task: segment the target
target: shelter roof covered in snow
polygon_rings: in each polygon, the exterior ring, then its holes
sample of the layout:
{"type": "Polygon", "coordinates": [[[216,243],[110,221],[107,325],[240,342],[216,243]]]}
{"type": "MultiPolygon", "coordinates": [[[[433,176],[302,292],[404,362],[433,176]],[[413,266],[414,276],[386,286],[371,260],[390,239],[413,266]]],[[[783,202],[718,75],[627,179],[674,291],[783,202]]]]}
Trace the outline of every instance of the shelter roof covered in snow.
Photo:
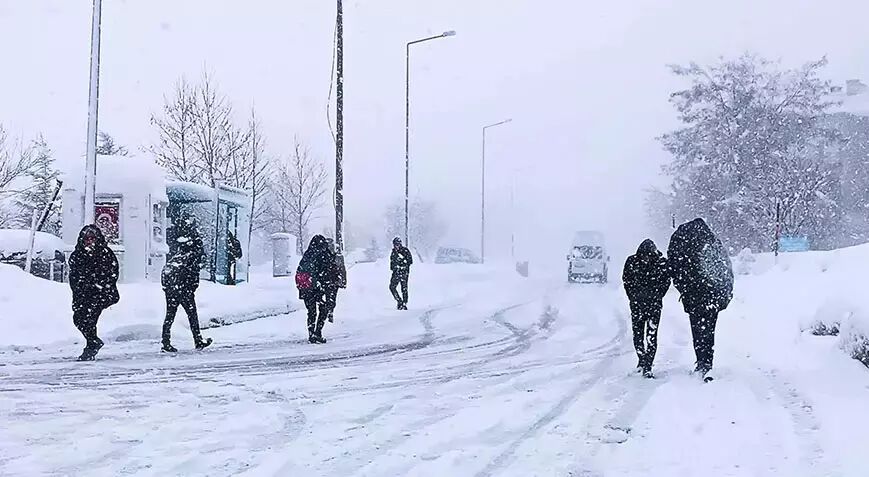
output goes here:
{"type": "MultiPolygon", "coordinates": [[[[134,191],[146,192],[159,200],[168,201],[166,194],[166,172],[150,158],[137,156],[113,156],[97,155],[97,182],[96,186],[98,194],[119,194],[134,191]]],[[[74,170],[68,171],[64,178],[65,188],[83,190],[84,174],[83,168],[77,168],[74,170]]]]}

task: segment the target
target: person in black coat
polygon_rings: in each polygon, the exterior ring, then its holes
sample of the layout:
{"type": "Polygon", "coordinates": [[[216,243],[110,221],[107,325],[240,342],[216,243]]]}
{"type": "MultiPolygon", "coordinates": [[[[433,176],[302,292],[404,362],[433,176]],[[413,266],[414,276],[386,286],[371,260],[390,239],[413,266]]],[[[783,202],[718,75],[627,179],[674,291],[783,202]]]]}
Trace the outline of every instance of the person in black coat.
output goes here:
{"type": "Polygon", "coordinates": [[[634,344],[638,358],[638,369],[645,377],[652,377],[651,371],[657,348],[657,337],[662,309],[662,301],[668,290],[671,282],[667,262],[652,240],[647,239],[640,244],[636,254],[627,258],[623,273],[623,284],[630,303],[634,344]]]}
{"type": "Polygon", "coordinates": [[[309,335],[309,342],[313,344],[321,344],[327,342],[322,336],[322,329],[329,313],[329,305],[326,299],[326,291],[336,285],[340,278],[337,273],[334,265],[336,260],[335,254],[330,252],[326,238],[321,235],[316,235],[312,239],[300,262],[296,272],[296,282],[300,299],[304,301],[307,311],[307,324],[309,335]]]}
{"type": "Polygon", "coordinates": [[[393,241],[393,248],[390,258],[390,267],[392,274],[389,288],[397,303],[397,310],[407,310],[407,306],[409,297],[408,293],[410,268],[413,263],[413,259],[412,254],[408,248],[403,245],[401,239],[396,237],[393,241]],[[401,295],[398,291],[399,285],[401,288],[401,295]]]}
{"type": "Polygon", "coordinates": [[[237,282],[237,263],[243,256],[242,246],[236,235],[229,231],[227,239],[227,260],[228,266],[227,285],[235,285],[237,282]]]}
{"type": "Polygon", "coordinates": [[[78,360],[83,361],[93,360],[104,343],[97,335],[97,324],[102,311],[118,302],[120,298],[117,286],[119,275],[119,265],[114,252],[110,249],[102,232],[94,225],[87,225],[80,232],[75,249],[69,258],[69,281],[72,293],[73,322],[86,340],[86,345],[78,360]]]}
{"type": "Polygon", "coordinates": [[[715,331],[719,312],[725,310],[732,299],[734,278],[730,259],[724,247],[703,219],[699,218],[681,225],[672,235],[668,250],[668,258],[674,285],[680,293],[684,309],[689,316],[697,361],[695,371],[705,377],[713,366],[715,331]]]}
{"type": "Polygon", "coordinates": [[[174,353],[178,351],[171,343],[171,331],[179,306],[183,307],[187,315],[196,350],[202,349],[212,344],[212,338],[202,339],[197,308],[195,301],[195,293],[199,285],[199,274],[205,259],[205,255],[203,242],[198,232],[195,222],[190,219],[184,219],[177,227],[170,243],[170,251],[168,260],[162,271],[161,283],[166,297],[166,312],[162,332],[162,351],[174,353]]]}
{"type": "Polygon", "coordinates": [[[329,251],[334,258],[332,265],[332,269],[329,274],[332,277],[337,277],[337,280],[329,280],[325,287],[324,298],[326,305],[327,320],[334,323],[334,312],[337,305],[337,296],[339,289],[346,288],[346,271],[343,260],[337,253],[334,239],[330,238],[326,238],[329,251]]]}

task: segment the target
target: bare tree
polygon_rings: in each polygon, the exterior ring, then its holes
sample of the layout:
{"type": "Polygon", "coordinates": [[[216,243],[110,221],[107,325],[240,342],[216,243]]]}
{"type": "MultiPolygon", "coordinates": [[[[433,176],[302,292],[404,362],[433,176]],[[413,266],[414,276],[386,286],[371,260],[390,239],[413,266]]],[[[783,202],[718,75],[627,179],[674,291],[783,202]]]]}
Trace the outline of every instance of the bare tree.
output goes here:
{"type": "Polygon", "coordinates": [[[32,147],[22,147],[20,141],[16,141],[14,144],[10,143],[8,136],[4,128],[0,124],[0,197],[17,194],[22,192],[26,185],[22,180],[27,178],[38,166],[38,160],[32,147]]]}
{"type": "Polygon", "coordinates": [[[205,72],[200,84],[194,91],[193,114],[195,119],[193,129],[193,148],[197,155],[197,167],[200,180],[212,186],[219,180],[224,180],[238,184],[237,179],[234,175],[233,165],[244,161],[238,157],[246,154],[250,132],[237,128],[233,121],[233,109],[229,99],[218,90],[211,77],[205,72]]]}
{"type": "Polygon", "coordinates": [[[231,157],[231,170],[229,175],[232,179],[230,183],[236,187],[251,191],[251,213],[249,231],[252,235],[254,231],[262,229],[266,226],[267,205],[263,199],[267,192],[270,166],[271,161],[265,150],[265,138],[261,129],[261,124],[252,108],[247,132],[247,148],[236,151],[231,157]]]}
{"type": "Polygon", "coordinates": [[[298,236],[300,247],[304,246],[310,222],[321,207],[327,191],[327,181],[328,177],[324,164],[312,156],[309,148],[305,146],[296,137],[293,152],[289,158],[282,159],[276,164],[274,177],[270,184],[269,191],[270,200],[268,211],[271,225],[275,232],[288,232],[298,236]]]}
{"type": "Polygon", "coordinates": [[[195,95],[192,87],[182,78],[176,85],[173,97],[164,99],[163,116],[152,115],[151,122],[159,132],[159,142],[148,149],[156,156],[157,163],[166,169],[171,176],[179,180],[193,182],[198,182],[197,157],[193,149],[195,120],[194,107],[195,95]]]}

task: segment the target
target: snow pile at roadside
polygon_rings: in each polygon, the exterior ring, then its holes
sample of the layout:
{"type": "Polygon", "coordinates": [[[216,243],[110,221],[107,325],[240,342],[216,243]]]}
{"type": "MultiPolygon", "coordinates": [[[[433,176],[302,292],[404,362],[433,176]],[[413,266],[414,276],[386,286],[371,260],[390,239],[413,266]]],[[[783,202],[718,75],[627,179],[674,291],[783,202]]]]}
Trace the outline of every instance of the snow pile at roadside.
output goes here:
{"type": "MultiPolygon", "coordinates": [[[[72,323],[71,293],[67,284],[51,282],[27,275],[16,267],[0,264],[0,325],[4,331],[0,336],[0,347],[36,346],[50,343],[79,341],[81,336],[72,323]]],[[[201,282],[197,295],[200,323],[204,328],[220,326],[270,316],[284,315],[304,309],[292,277],[272,278],[267,267],[258,267],[253,273],[249,282],[233,287],[201,282]]],[[[159,284],[151,283],[119,284],[120,302],[103,313],[99,323],[99,335],[106,341],[159,340],[165,309],[165,297],[159,284]]],[[[491,282],[493,277],[521,280],[515,273],[486,266],[457,264],[453,265],[418,264],[411,275],[411,305],[420,309],[447,301],[458,303],[491,282]]],[[[363,317],[394,309],[395,303],[388,290],[390,272],[387,261],[360,263],[348,267],[348,289],[340,291],[337,314],[340,319],[363,317]]],[[[180,310],[175,325],[175,335],[188,326],[185,314],[180,310]]],[[[504,284],[503,279],[491,285],[504,284]]],[[[496,303],[502,297],[491,297],[496,303]]]]}
{"type": "Polygon", "coordinates": [[[738,284],[737,295],[763,306],[763,302],[775,304],[774,309],[769,309],[766,322],[773,322],[780,327],[780,333],[796,323],[800,332],[808,332],[821,336],[838,336],[838,346],[852,357],[869,366],[869,296],[865,291],[865,268],[869,260],[869,244],[826,252],[810,252],[782,254],[777,259],[770,254],[755,255],[749,270],[738,284]]]}
{"type": "MultiPolygon", "coordinates": [[[[34,346],[48,343],[81,339],[71,321],[71,293],[67,284],[52,282],[28,275],[16,267],[0,264],[0,324],[5,332],[0,335],[0,346],[34,346]]],[[[251,282],[234,287],[229,287],[206,282],[201,283],[197,296],[201,324],[205,327],[222,325],[267,316],[284,314],[300,308],[292,277],[274,278],[267,276],[253,276],[251,282]]],[[[119,285],[121,301],[104,312],[99,324],[99,331],[104,340],[119,341],[159,338],[165,309],[165,297],[158,283],[136,283],[119,285]]],[[[187,323],[181,311],[176,323],[187,323]]]]}

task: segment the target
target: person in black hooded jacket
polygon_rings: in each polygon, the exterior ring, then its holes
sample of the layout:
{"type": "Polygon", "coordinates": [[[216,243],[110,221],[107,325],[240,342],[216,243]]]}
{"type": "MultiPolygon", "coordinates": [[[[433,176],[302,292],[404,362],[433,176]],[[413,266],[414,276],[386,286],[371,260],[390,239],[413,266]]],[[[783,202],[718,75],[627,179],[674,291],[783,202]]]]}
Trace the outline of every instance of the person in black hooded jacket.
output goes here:
{"type": "Polygon", "coordinates": [[[651,371],[657,348],[657,337],[662,309],[662,301],[668,290],[671,282],[667,262],[652,240],[647,239],[640,244],[636,254],[628,257],[623,270],[623,284],[630,303],[634,344],[638,358],[638,369],[645,377],[652,377],[651,371]]]}
{"type": "Polygon", "coordinates": [[[119,265],[114,252],[110,249],[102,232],[94,225],[86,225],[80,232],[75,249],[69,258],[69,282],[72,293],[73,322],[86,340],[86,344],[78,360],[83,361],[93,360],[104,343],[97,335],[97,324],[102,311],[118,302],[120,298],[117,286],[119,275],[119,265]]]}
{"type": "Polygon", "coordinates": [[[322,336],[322,329],[330,311],[330,306],[326,298],[326,292],[340,280],[335,265],[335,255],[330,252],[326,238],[321,235],[315,235],[311,240],[308,248],[304,253],[296,272],[296,281],[300,299],[304,301],[307,311],[307,324],[309,335],[309,342],[313,344],[321,344],[327,342],[322,336]]]}
{"type": "Polygon", "coordinates": [[[202,339],[197,308],[195,300],[195,293],[199,285],[199,274],[205,259],[204,245],[195,222],[191,219],[182,219],[174,232],[171,236],[169,257],[162,271],[161,283],[166,297],[166,312],[162,332],[162,351],[173,353],[178,351],[171,343],[171,328],[174,322],[179,306],[183,307],[187,315],[194,342],[195,348],[200,350],[212,344],[212,338],[202,339]]]}
{"type": "Polygon", "coordinates": [[[679,290],[684,309],[689,316],[697,361],[695,371],[705,377],[712,367],[714,354],[714,336],[719,312],[725,310],[732,299],[734,278],[730,259],[724,247],[703,219],[698,218],[690,222],[680,225],[671,238],[668,250],[668,258],[674,286],[679,290]]]}
{"type": "Polygon", "coordinates": [[[397,310],[407,310],[407,306],[409,298],[408,294],[410,269],[413,264],[413,257],[411,251],[403,245],[401,239],[397,237],[393,239],[393,249],[390,256],[390,267],[392,274],[389,287],[390,291],[397,303],[397,310]],[[401,287],[401,293],[397,290],[401,287]]]}

